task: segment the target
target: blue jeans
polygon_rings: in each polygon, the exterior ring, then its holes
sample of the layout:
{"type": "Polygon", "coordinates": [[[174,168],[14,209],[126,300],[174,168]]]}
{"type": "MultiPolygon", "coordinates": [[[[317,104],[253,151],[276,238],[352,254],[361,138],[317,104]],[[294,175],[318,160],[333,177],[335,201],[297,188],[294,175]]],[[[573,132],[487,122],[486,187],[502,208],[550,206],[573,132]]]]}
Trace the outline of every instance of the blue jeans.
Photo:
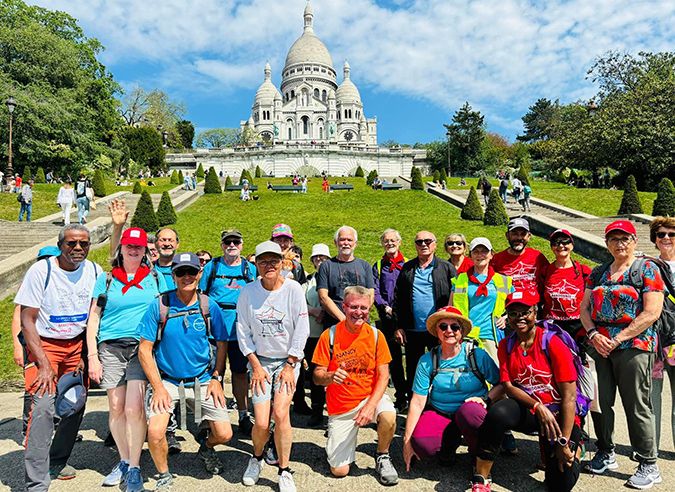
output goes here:
{"type": "Polygon", "coordinates": [[[25,212],[26,217],[26,221],[29,222],[31,221],[32,207],[32,202],[30,203],[21,202],[18,220],[20,223],[25,212]]]}
{"type": "Polygon", "coordinates": [[[86,196],[82,197],[76,198],[76,202],[78,210],[78,221],[81,225],[87,216],[89,212],[89,199],[86,196]]]}

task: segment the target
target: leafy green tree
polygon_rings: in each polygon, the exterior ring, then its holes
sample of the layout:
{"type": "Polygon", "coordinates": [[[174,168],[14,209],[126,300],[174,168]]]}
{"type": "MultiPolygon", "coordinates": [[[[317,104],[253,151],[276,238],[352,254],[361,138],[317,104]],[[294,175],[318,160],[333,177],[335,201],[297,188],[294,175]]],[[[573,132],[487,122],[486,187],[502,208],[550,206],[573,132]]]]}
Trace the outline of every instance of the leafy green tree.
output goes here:
{"type": "Polygon", "coordinates": [[[204,193],[213,194],[218,194],[222,193],[222,191],[218,177],[218,176],[214,168],[210,168],[208,173],[207,173],[205,182],[204,193]]]}
{"type": "Polygon", "coordinates": [[[659,184],[655,201],[654,200],[652,215],[655,216],[668,216],[672,217],[675,216],[675,188],[671,180],[667,178],[663,178],[659,184]]]}
{"type": "Polygon", "coordinates": [[[218,148],[231,147],[240,142],[241,131],[237,128],[213,128],[215,129],[206,130],[199,133],[196,140],[197,147],[202,148],[210,147],[211,148],[218,148]]]}
{"type": "Polygon", "coordinates": [[[255,177],[257,178],[261,178],[263,174],[262,171],[262,169],[257,165],[256,164],[255,173],[255,177]]]}
{"type": "Polygon", "coordinates": [[[162,227],[173,224],[177,223],[177,216],[175,210],[168,192],[164,191],[161,197],[156,214],[159,226],[162,227]]]}
{"type": "Polygon", "coordinates": [[[147,165],[153,170],[163,169],[165,165],[164,159],[165,155],[161,134],[153,128],[147,127],[125,127],[122,131],[122,137],[129,149],[131,159],[143,166],[147,165]]]}
{"type": "Polygon", "coordinates": [[[198,179],[202,180],[205,178],[205,174],[202,163],[199,163],[198,167],[195,174],[198,179]]]}
{"type": "Polygon", "coordinates": [[[131,227],[139,227],[145,230],[146,232],[154,234],[159,227],[157,217],[155,213],[151,197],[148,191],[144,190],[141,195],[131,222],[131,227]]]}
{"type": "Polygon", "coordinates": [[[376,170],[371,170],[368,175],[366,179],[366,182],[367,186],[372,186],[373,183],[376,177],[377,179],[378,175],[378,174],[376,170]]]}
{"type": "Polygon", "coordinates": [[[43,167],[38,167],[34,180],[35,180],[35,183],[39,183],[42,184],[46,183],[46,178],[45,173],[43,167]]]}
{"type": "Polygon", "coordinates": [[[226,175],[225,186],[226,187],[231,186],[233,185],[232,180],[229,175],[227,177],[226,175]]]}
{"type": "Polygon", "coordinates": [[[424,190],[424,186],[423,182],[422,175],[420,168],[415,166],[413,168],[410,187],[413,190],[424,190]]]}
{"type": "Polygon", "coordinates": [[[363,178],[365,175],[364,171],[360,165],[359,165],[356,170],[355,173],[355,177],[359,177],[363,178]]]}
{"type": "Polygon", "coordinates": [[[100,197],[106,196],[107,194],[105,182],[105,178],[102,171],[100,169],[96,169],[92,182],[92,186],[95,196],[100,197]]]}
{"type": "Polygon", "coordinates": [[[31,179],[33,178],[32,173],[32,172],[29,166],[25,166],[23,170],[22,178],[23,182],[27,182],[26,183],[31,179]]]}
{"type": "Polygon", "coordinates": [[[446,182],[447,183],[448,178],[446,172],[444,168],[442,168],[439,173],[439,180],[442,184],[442,182],[446,182]]]}
{"type": "Polygon", "coordinates": [[[140,194],[143,192],[143,188],[139,181],[136,181],[134,184],[132,192],[132,194],[140,194]]]}
{"type": "Polygon", "coordinates": [[[505,225],[509,223],[509,218],[503,203],[496,188],[492,188],[483,218],[484,225],[505,225]]]}
{"type": "Polygon", "coordinates": [[[182,170],[178,170],[178,184],[184,184],[185,180],[184,173],[183,175],[182,170]]]}
{"type": "Polygon", "coordinates": [[[433,182],[438,183],[440,183],[440,174],[436,169],[432,174],[432,178],[433,182]]]}
{"type": "Polygon", "coordinates": [[[180,184],[177,170],[174,169],[171,174],[170,179],[170,183],[173,184],[180,184]]]}
{"type": "Polygon", "coordinates": [[[624,192],[618,213],[619,215],[636,214],[642,214],[643,212],[642,206],[640,202],[635,179],[633,175],[629,175],[625,183],[624,192]]]}
{"type": "Polygon", "coordinates": [[[434,141],[427,144],[416,144],[418,148],[425,148],[427,153],[427,162],[429,162],[431,169],[436,170],[446,169],[448,165],[448,141],[434,141]]]}
{"type": "Polygon", "coordinates": [[[175,123],[175,127],[178,134],[179,138],[182,148],[191,149],[192,147],[195,135],[195,129],[193,123],[187,120],[181,120],[175,123]]]}
{"type": "MultiPolygon", "coordinates": [[[[484,118],[479,111],[474,111],[467,101],[454,115],[450,125],[444,125],[447,131],[448,139],[448,148],[449,160],[454,163],[456,172],[467,172],[477,158],[479,154],[481,144],[485,136],[484,123],[484,118]]],[[[448,169],[448,176],[452,175],[451,169],[448,169]]]]}
{"type": "Polygon", "coordinates": [[[523,185],[530,185],[529,174],[529,173],[526,167],[522,166],[518,169],[516,176],[519,179],[523,185]]]}
{"type": "Polygon", "coordinates": [[[522,118],[524,129],[524,134],[517,137],[517,140],[521,142],[534,142],[548,139],[552,136],[554,116],[559,107],[559,101],[553,102],[545,98],[540,98],[530,107],[528,111],[522,118]]]}
{"type": "Polygon", "coordinates": [[[461,211],[461,217],[466,220],[483,220],[484,213],[478,196],[474,187],[471,186],[469,194],[464,206],[461,211]]]}

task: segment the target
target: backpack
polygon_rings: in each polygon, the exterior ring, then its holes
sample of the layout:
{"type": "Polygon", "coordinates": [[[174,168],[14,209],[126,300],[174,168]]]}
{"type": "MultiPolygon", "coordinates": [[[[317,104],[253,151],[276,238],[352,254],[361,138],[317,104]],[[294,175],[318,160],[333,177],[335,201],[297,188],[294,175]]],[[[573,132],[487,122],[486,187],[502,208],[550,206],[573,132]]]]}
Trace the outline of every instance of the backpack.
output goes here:
{"type": "MultiPolygon", "coordinates": [[[[251,283],[255,280],[250,273],[250,262],[241,256],[241,274],[236,276],[226,275],[217,275],[217,270],[218,262],[222,260],[222,256],[212,259],[212,267],[207,282],[206,289],[202,292],[207,295],[209,294],[213,286],[213,284],[216,278],[234,280],[243,280],[247,283],[251,283]]],[[[236,309],[236,304],[224,304],[220,306],[224,309],[236,309]]]]}
{"type": "MultiPolygon", "coordinates": [[[[629,285],[633,286],[636,290],[640,291],[644,284],[641,272],[646,261],[648,260],[654,263],[659,269],[665,284],[666,289],[663,308],[660,316],[653,325],[658,335],[660,348],[667,347],[675,344],[675,285],[669,265],[659,258],[648,256],[643,256],[637,258],[630,266],[628,272],[628,279],[629,285]]],[[[609,270],[611,262],[607,262],[595,268],[590,275],[590,279],[592,288],[598,286],[601,279],[605,272],[609,270]]]]}
{"type": "MultiPolygon", "coordinates": [[[[467,339],[463,345],[466,355],[468,363],[468,369],[461,369],[460,372],[472,372],[476,378],[480,381],[485,388],[489,389],[487,380],[480,370],[477,363],[476,356],[476,349],[478,346],[478,342],[472,339],[467,339]]],[[[432,370],[429,383],[428,394],[430,394],[433,387],[433,382],[439,371],[440,361],[440,346],[434,348],[430,351],[432,363],[432,370]]]]}
{"type": "MultiPolygon", "coordinates": [[[[541,346],[542,350],[550,362],[551,360],[548,349],[551,339],[555,336],[559,338],[568,348],[572,352],[574,366],[577,372],[576,389],[577,393],[576,402],[576,414],[582,417],[587,415],[595,395],[595,383],[590,369],[584,365],[580,356],[578,347],[572,336],[567,332],[556,324],[547,320],[536,322],[537,327],[543,330],[543,334],[541,338],[541,346]]],[[[507,345],[507,353],[511,354],[518,342],[516,333],[515,332],[508,336],[507,345]]],[[[531,393],[527,391],[524,387],[517,386],[522,389],[531,396],[531,393]]]]}
{"type": "MultiPolygon", "coordinates": [[[[336,329],[336,325],[334,325],[329,328],[329,360],[332,360],[334,351],[334,344],[336,329]]],[[[375,360],[377,356],[377,346],[379,335],[379,330],[373,327],[371,327],[374,339],[375,345],[375,360]]]]}
{"type": "Polygon", "coordinates": [[[76,193],[78,198],[85,196],[86,196],[87,181],[78,181],[76,184],[76,193]]]}
{"type": "Polygon", "coordinates": [[[209,298],[203,292],[198,292],[199,308],[181,312],[174,313],[170,313],[169,298],[169,291],[159,296],[159,310],[160,318],[158,324],[154,348],[158,346],[162,339],[164,330],[169,319],[180,317],[187,319],[188,316],[200,313],[206,325],[206,333],[210,343],[213,345],[212,341],[211,322],[209,303],[209,298]]]}

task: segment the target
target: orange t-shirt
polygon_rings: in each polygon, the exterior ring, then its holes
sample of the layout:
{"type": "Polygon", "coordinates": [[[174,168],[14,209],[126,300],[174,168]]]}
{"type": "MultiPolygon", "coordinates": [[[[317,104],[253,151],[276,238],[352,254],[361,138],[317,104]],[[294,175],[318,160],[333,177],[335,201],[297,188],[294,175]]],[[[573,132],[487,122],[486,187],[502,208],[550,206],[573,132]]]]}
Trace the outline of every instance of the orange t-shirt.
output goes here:
{"type": "Polygon", "coordinates": [[[349,333],[343,320],[337,324],[334,343],[333,358],[330,358],[329,330],[325,330],[320,337],[313,356],[312,362],[318,366],[327,367],[328,371],[335,371],[340,363],[349,374],[349,378],[342,384],[331,383],[327,386],[326,395],[328,415],[338,415],[350,411],[371,394],[376,382],[376,366],[387,364],[392,360],[384,335],[380,332],[377,341],[377,348],[375,348],[375,339],[372,330],[376,329],[365,323],[358,334],[349,333]]]}

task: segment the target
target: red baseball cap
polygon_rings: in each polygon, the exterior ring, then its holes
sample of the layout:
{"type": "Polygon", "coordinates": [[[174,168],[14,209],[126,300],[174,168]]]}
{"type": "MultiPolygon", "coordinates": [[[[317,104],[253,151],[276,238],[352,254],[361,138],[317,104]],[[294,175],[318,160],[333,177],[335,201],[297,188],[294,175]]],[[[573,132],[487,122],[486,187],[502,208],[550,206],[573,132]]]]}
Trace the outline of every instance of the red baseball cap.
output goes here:
{"type": "Polygon", "coordinates": [[[539,294],[528,291],[515,291],[508,295],[506,301],[505,307],[507,308],[513,304],[519,304],[524,305],[529,307],[537,305],[539,302],[539,294]]]}
{"type": "Polygon", "coordinates": [[[571,239],[573,244],[574,243],[574,239],[571,233],[566,229],[558,229],[554,231],[549,235],[549,240],[551,241],[553,240],[555,236],[561,236],[559,235],[565,236],[571,239]]]}
{"type": "Polygon", "coordinates": [[[632,235],[637,236],[637,233],[633,223],[628,220],[616,220],[608,225],[605,229],[605,236],[607,236],[610,232],[615,231],[619,231],[627,233],[632,235]]]}
{"type": "Polygon", "coordinates": [[[121,245],[147,246],[147,235],[146,231],[140,228],[133,227],[125,230],[122,235],[120,242],[121,245]]]}

